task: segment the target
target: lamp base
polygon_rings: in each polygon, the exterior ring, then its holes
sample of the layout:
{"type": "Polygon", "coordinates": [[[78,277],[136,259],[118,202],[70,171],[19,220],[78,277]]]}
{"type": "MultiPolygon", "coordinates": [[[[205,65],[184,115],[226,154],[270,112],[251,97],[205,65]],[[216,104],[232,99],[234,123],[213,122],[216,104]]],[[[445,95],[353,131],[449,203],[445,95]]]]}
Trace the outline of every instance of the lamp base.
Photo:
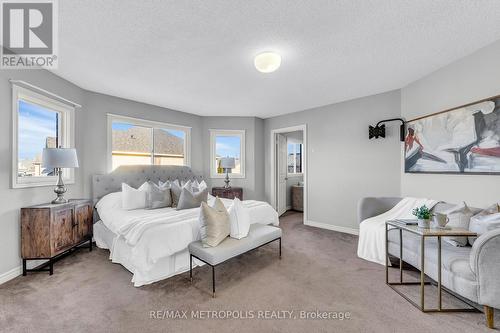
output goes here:
{"type": "Polygon", "coordinates": [[[227,189],[231,188],[230,184],[230,180],[227,172],[226,171],[226,176],[224,181],[225,183],[225,184],[224,188],[227,189]]]}
{"type": "Polygon", "coordinates": [[[64,194],[67,190],[64,185],[62,177],[62,171],[59,167],[57,171],[58,173],[58,181],[56,186],[54,189],[54,191],[57,195],[56,199],[55,199],[50,203],[55,204],[61,204],[66,203],[69,201],[68,200],[64,198],[64,194]]]}
{"type": "Polygon", "coordinates": [[[63,195],[59,196],[58,194],[58,197],[50,202],[53,204],[61,204],[69,202],[67,201],[69,200],[65,199],[63,195]]]}

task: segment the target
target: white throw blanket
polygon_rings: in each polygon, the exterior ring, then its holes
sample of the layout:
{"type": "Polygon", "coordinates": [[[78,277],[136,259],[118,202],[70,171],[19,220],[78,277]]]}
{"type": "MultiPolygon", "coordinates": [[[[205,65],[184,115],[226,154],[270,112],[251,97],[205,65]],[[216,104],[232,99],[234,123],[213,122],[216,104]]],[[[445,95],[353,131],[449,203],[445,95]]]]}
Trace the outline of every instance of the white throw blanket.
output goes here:
{"type": "Polygon", "coordinates": [[[382,214],[366,219],[361,222],[359,232],[358,249],[357,253],[360,258],[377,263],[382,265],[386,265],[385,254],[385,222],[389,220],[400,219],[412,219],[416,218],[412,214],[413,209],[424,205],[431,209],[438,203],[438,201],[421,198],[403,198],[397,205],[390,210],[382,214]]]}
{"type": "MultiPolygon", "coordinates": [[[[125,220],[124,223],[119,230],[119,234],[123,236],[129,245],[135,246],[147,230],[151,228],[166,224],[172,224],[192,220],[199,221],[200,207],[196,208],[176,211],[172,210],[153,215],[136,217],[129,220],[125,220]]],[[[250,223],[261,223],[279,225],[276,212],[265,202],[250,200],[242,201],[243,206],[250,209],[250,223]],[[264,208],[268,208],[269,214],[265,216],[258,214],[259,210],[251,209],[257,207],[264,208]]],[[[233,201],[225,199],[223,202],[227,209],[232,205],[233,201]]],[[[190,233],[184,233],[184,235],[177,236],[187,238],[189,242],[193,240],[190,233]]],[[[212,197],[208,204],[213,205],[212,197]]],[[[193,235],[194,239],[199,235],[193,235]]],[[[175,249],[174,253],[181,249],[175,249]]],[[[181,243],[187,243],[185,241],[181,243]]]]}

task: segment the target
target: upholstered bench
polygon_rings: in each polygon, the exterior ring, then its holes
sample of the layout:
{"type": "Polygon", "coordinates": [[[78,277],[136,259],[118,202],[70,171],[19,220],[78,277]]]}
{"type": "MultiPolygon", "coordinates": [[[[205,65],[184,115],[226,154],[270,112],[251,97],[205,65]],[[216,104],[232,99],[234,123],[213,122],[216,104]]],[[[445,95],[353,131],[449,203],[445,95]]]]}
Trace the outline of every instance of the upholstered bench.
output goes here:
{"type": "Polygon", "coordinates": [[[239,240],[232,238],[228,238],[215,247],[203,247],[202,242],[198,241],[191,243],[188,247],[190,254],[190,278],[192,282],[192,267],[193,257],[211,266],[212,268],[212,277],[213,297],[215,297],[215,266],[216,266],[228,260],[277,240],[279,241],[279,256],[281,260],[281,242],[282,232],[280,228],[273,226],[257,224],[251,224],[248,236],[239,240]]]}

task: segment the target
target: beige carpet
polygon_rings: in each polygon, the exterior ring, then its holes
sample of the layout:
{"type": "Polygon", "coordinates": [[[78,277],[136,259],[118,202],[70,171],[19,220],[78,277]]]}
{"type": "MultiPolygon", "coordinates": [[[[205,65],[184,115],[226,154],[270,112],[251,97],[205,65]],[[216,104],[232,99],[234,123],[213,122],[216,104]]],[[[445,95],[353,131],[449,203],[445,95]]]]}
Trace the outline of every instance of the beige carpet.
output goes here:
{"type": "MultiPolygon", "coordinates": [[[[43,273],[30,274],[26,277],[19,277],[0,286],[0,331],[5,332],[200,332],[210,331],[225,332],[411,332],[492,332],[484,326],[484,317],[482,313],[423,314],[384,284],[384,267],[361,260],[356,257],[357,237],[341,233],[303,226],[301,214],[293,213],[280,218],[284,232],[282,261],[278,259],[277,244],[271,244],[233,260],[217,268],[217,298],[211,299],[211,280],[209,267],[196,269],[194,284],[189,283],[187,273],[142,288],[134,288],[130,282],[132,275],[121,266],[108,262],[108,251],[98,250],[91,253],[83,250],[56,263],[54,276],[43,273]],[[351,319],[300,319],[300,311],[317,311],[326,311],[333,317],[349,312],[351,319]],[[191,311],[208,317],[210,313],[201,311],[222,311],[211,314],[219,315],[232,311],[233,316],[246,316],[246,319],[191,319],[191,311]],[[151,319],[151,311],[175,310],[180,318],[185,310],[189,319],[151,319]],[[268,317],[290,315],[285,311],[293,311],[292,318],[272,319],[257,319],[258,315],[268,317]]],[[[433,290],[427,291],[430,299],[433,290]]]]}

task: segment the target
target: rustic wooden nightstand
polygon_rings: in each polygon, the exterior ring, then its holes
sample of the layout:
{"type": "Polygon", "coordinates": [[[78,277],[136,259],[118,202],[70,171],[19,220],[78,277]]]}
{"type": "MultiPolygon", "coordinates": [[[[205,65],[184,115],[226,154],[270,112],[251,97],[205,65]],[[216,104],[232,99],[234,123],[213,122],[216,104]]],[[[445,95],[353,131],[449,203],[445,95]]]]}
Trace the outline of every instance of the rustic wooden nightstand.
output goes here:
{"type": "Polygon", "coordinates": [[[243,201],[243,188],[239,187],[231,187],[227,188],[221,187],[213,187],[212,190],[212,195],[217,197],[231,199],[238,198],[243,201]]]}
{"type": "Polygon", "coordinates": [[[93,204],[91,200],[81,199],[76,200],[71,200],[67,203],[61,204],[45,204],[21,208],[21,254],[23,261],[23,275],[26,276],[27,272],[48,271],[52,276],[54,262],[69,253],[74,249],[85,242],[89,242],[89,251],[92,251],[93,219],[93,204]],[[47,260],[49,261],[33,269],[26,269],[27,260],[47,260]]]}

